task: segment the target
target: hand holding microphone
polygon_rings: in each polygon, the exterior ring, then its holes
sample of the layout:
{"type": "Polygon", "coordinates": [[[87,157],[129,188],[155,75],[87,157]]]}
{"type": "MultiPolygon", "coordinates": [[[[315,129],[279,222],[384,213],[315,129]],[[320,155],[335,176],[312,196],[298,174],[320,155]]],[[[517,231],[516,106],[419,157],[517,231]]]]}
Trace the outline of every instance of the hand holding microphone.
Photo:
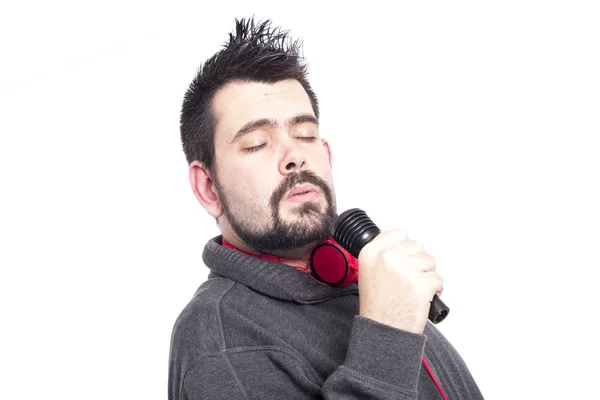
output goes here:
{"type": "Polygon", "coordinates": [[[333,236],[338,243],[359,260],[360,270],[359,282],[360,304],[360,315],[400,329],[418,334],[422,334],[428,318],[435,323],[441,322],[447,315],[449,310],[438,296],[443,290],[443,279],[436,271],[435,259],[425,252],[423,245],[409,239],[405,232],[398,230],[381,232],[361,209],[352,209],[340,214],[333,229],[333,236]]]}

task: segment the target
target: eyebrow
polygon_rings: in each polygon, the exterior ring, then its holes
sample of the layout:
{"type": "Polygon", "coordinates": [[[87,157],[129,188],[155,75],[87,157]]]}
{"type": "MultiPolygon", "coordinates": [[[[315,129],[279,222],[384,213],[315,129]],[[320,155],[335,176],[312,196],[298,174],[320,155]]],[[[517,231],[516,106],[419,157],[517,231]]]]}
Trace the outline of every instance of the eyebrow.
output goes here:
{"type": "MultiPolygon", "coordinates": [[[[249,122],[240,128],[233,138],[230,143],[234,142],[240,137],[261,128],[266,128],[275,129],[279,127],[278,123],[275,119],[261,118],[249,122]]],[[[304,123],[312,123],[318,126],[319,123],[316,117],[310,114],[301,114],[296,116],[295,116],[288,119],[285,124],[288,127],[304,123]]]]}

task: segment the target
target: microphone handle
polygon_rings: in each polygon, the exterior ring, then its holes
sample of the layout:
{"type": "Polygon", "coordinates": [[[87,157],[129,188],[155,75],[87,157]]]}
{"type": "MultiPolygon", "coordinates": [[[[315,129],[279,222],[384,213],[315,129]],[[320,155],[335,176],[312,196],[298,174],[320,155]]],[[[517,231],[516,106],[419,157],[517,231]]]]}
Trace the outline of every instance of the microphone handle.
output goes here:
{"type": "Polygon", "coordinates": [[[440,298],[436,294],[433,298],[430,306],[428,318],[432,323],[437,324],[444,320],[449,313],[449,309],[440,298]]]}

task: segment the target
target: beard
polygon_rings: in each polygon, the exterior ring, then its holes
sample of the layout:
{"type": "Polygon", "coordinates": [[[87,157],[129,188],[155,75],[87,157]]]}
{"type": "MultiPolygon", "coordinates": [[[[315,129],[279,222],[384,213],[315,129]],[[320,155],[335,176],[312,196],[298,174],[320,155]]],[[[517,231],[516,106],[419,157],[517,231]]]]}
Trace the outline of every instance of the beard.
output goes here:
{"type": "MultiPolygon", "coordinates": [[[[231,199],[224,189],[216,179],[215,184],[223,207],[223,211],[236,235],[250,247],[262,253],[270,253],[297,249],[329,238],[337,216],[336,207],[333,191],[325,181],[312,172],[308,171],[301,171],[287,176],[275,190],[271,196],[269,203],[271,218],[271,223],[261,229],[258,222],[252,216],[250,211],[244,218],[239,218],[232,209],[231,199]],[[300,183],[309,183],[323,190],[326,202],[324,207],[315,202],[305,202],[290,211],[298,217],[296,221],[286,222],[280,217],[280,203],[287,192],[300,183]]],[[[245,200],[234,199],[240,202],[245,200]]]]}

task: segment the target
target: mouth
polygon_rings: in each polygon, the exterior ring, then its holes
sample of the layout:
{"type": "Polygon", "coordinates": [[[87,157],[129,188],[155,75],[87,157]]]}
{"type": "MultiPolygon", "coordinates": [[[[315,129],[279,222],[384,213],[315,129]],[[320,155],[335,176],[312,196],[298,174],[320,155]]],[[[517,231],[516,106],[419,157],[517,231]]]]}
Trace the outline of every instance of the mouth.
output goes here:
{"type": "Polygon", "coordinates": [[[318,197],[319,193],[313,185],[309,184],[302,184],[298,185],[288,192],[288,194],[284,200],[294,203],[300,203],[308,201],[314,201],[318,197]]]}

